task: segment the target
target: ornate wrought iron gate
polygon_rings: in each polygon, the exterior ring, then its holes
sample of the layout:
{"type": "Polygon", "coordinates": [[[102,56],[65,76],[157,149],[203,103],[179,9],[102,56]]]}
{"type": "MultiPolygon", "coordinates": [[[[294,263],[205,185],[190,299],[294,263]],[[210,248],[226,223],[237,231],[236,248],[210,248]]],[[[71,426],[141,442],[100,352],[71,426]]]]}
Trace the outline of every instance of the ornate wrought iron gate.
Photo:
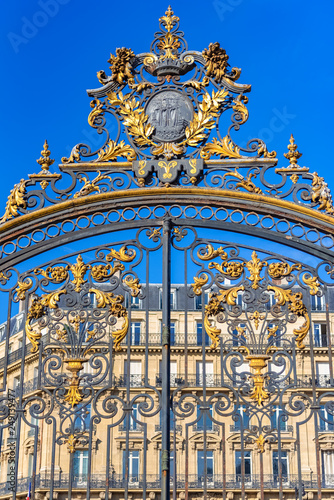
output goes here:
{"type": "Polygon", "coordinates": [[[278,168],[275,152],[268,152],[264,143],[257,138],[241,149],[229,135],[248,119],[246,94],[251,86],[236,83],[241,70],[228,68],[226,52],[216,42],[201,53],[189,50],[170,7],[161,19],[150,53],[136,55],[129,49],[118,49],[111,59],[111,76],[99,73],[101,88],[87,91],[93,98],[88,122],[106,141],[93,153],[88,145],[78,144],[60,166],[62,173],[50,173],[51,155],[46,142],[39,160],[42,170],[17,184],[10,194],[0,226],[1,237],[0,414],[1,449],[0,498],[23,496],[30,490],[33,498],[133,498],[170,498],[210,497],[273,498],[331,497],[334,489],[334,424],[332,343],[334,254],[332,197],[322,177],[297,164],[300,155],[292,135],[286,156],[289,164],[278,168]],[[112,140],[109,135],[109,119],[117,120],[118,132],[112,140]],[[223,135],[224,120],[230,109],[233,117],[227,135],[223,135]]]}

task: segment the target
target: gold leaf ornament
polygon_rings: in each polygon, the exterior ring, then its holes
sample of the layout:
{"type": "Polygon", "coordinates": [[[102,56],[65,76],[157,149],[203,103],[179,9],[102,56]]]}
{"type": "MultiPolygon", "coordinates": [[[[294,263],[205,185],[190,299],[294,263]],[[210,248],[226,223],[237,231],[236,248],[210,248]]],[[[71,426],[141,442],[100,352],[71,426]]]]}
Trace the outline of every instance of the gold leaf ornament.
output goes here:
{"type": "Polygon", "coordinates": [[[202,149],[200,155],[203,159],[207,160],[211,158],[211,156],[217,155],[221,158],[242,158],[242,155],[240,153],[240,148],[226,135],[221,142],[214,138],[212,142],[205,145],[202,149]]]}
{"type": "Polygon", "coordinates": [[[194,294],[198,296],[201,295],[202,291],[202,287],[207,283],[209,278],[208,277],[207,275],[204,275],[197,277],[195,275],[194,279],[194,283],[191,285],[193,289],[194,294]]]}
{"type": "Polygon", "coordinates": [[[26,184],[28,181],[21,179],[20,183],[15,185],[11,191],[7,201],[4,215],[0,219],[0,224],[1,224],[12,218],[19,216],[19,209],[24,209],[27,207],[27,203],[25,199],[26,191],[26,184]]]}
{"type": "Polygon", "coordinates": [[[217,117],[219,109],[226,100],[229,91],[222,89],[224,90],[212,91],[211,97],[209,93],[203,94],[203,100],[198,104],[199,112],[195,113],[193,119],[185,131],[186,139],[180,144],[186,144],[192,147],[196,147],[200,142],[206,138],[206,130],[214,128],[216,124],[215,117],[217,117]]]}
{"type": "Polygon", "coordinates": [[[110,140],[107,144],[105,148],[100,150],[98,153],[98,157],[95,161],[97,162],[104,161],[104,162],[115,159],[118,157],[125,157],[129,161],[135,160],[137,156],[135,150],[129,145],[125,144],[125,140],[121,140],[119,144],[115,143],[114,141],[110,140]]]}
{"type": "Polygon", "coordinates": [[[26,292],[32,287],[33,283],[34,282],[30,279],[32,278],[27,278],[26,281],[21,281],[23,282],[18,281],[16,290],[15,291],[19,300],[25,300],[26,296],[26,292]]]}

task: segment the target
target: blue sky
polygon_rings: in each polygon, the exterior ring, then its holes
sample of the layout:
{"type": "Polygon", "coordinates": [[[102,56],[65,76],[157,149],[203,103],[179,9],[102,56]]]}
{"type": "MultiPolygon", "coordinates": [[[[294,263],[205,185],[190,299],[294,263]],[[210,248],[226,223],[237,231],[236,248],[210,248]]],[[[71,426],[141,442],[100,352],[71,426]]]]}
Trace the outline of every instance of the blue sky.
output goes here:
{"type": "MultiPolygon", "coordinates": [[[[2,102],[1,142],[2,160],[2,186],[0,194],[0,210],[2,214],[9,191],[17,181],[40,169],[35,161],[38,157],[46,137],[56,164],[76,143],[94,140],[87,122],[90,106],[85,89],[100,86],[95,73],[103,69],[109,74],[108,58],[116,47],[130,47],[137,53],[148,51],[155,32],[158,28],[158,19],[166,10],[169,1],[123,2],[72,0],[14,0],[2,4],[1,28],[2,102]]],[[[334,4],[331,0],[323,0],[317,3],[303,0],[218,0],[183,2],[174,0],[171,7],[181,20],[181,25],[190,48],[202,51],[211,42],[219,41],[228,53],[230,65],[243,68],[239,82],[252,84],[249,106],[250,114],[248,122],[232,137],[241,144],[252,137],[261,137],[267,142],[269,150],[276,149],[281,167],[288,163],[283,157],[292,131],[303,155],[299,163],[324,176],[330,185],[334,186],[334,176],[330,151],[332,131],[334,71],[332,61],[333,40],[332,27],[334,4]]]]}

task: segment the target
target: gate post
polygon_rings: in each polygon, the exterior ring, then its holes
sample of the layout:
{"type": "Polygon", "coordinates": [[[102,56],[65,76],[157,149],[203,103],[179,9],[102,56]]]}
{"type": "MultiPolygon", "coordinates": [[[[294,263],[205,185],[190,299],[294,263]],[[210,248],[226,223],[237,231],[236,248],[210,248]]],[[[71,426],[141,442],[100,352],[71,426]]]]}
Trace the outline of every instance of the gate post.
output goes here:
{"type": "Polygon", "coordinates": [[[169,500],[170,496],[170,298],[171,276],[171,220],[166,218],[163,222],[163,253],[162,264],[163,268],[162,273],[162,386],[161,409],[162,435],[161,466],[161,500],[169,500]]]}

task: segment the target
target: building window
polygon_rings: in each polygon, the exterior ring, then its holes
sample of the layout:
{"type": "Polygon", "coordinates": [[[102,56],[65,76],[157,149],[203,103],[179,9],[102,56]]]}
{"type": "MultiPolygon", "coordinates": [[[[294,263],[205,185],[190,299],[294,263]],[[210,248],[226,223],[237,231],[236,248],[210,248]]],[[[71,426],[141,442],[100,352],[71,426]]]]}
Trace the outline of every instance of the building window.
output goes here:
{"type": "Polygon", "coordinates": [[[281,345],[281,339],[282,335],[281,334],[281,330],[277,328],[277,325],[270,323],[268,326],[268,333],[269,335],[272,331],[272,334],[270,338],[272,343],[271,345],[273,345],[277,347],[280,347],[281,345]]]}
{"type": "Polygon", "coordinates": [[[324,480],[325,486],[332,486],[334,483],[334,451],[332,450],[327,450],[322,452],[322,465],[324,480]]]}
{"type": "MultiPolygon", "coordinates": [[[[170,309],[172,310],[176,310],[176,290],[172,290],[170,294],[170,309]]],[[[162,289],[160,289],[159,292],[159,309],[162,309],[162,289]]]]}
{"type": "MultiPolygon", "coordinates": [[[[249,451],[245,451],[244,454],[244,462],[245,472],[246,482],[250,482],[249,481],[251,477],[251,452],[249,451]]],[[[237,480],[239,481],[241,480],[242,468],[242,454],[240,451],[236,451],[235,454],[235,473],[238,478],[237,480]]]]}
{"type": "Polygon", "coordinates": [[[333,432],[334,430],[334,419],[333,414],[328,412],[328,411],[324,405],[323,404],[320,408],[319,413],[319,430],[322,432],[333,432]]]}
{"type": "Polygon", "coordinates": [[[236,432],[241,430],[241,424],[243,424],[243,429],[248,429],[249,427],[250,422],[250,418],[245,405],[240,405],[239,407],[235,407],[235,412],[239,418],[235,422],[233,428],[236,432]]]}
{"type": "Polygon", "coordinates": [[[312,295],[311,298],[311,310],[314,311],[324,311],[325,309],[325,297],[323,296],[320,297],[316,295],[312,295]]]}
{"type": "Polygon", "coordinates": [[[131,322],[130,331],[131,341],[131,345],[140,345],[141,335],[141,323],[139,322],[131,322]]]}
{"type": "MultiPolygon", "coordinates": [[[[140,387],[142,384],[142,365],[141,361],[130,361],[130,378],[129,382],[130,387],[140,387]]],[[[124,363],[124,377],[126,383],[127,381],[127,360],[125,360],[124,363]]]]}
{"type": "MultiPolygon", "coordinates": [[[[288,479],[288,458],[287,451],[281,451],[280,458],[282,477],[282,481],[283,483],[287,483],[288,479]]],[[[273,462],[272,466],[273,468],[274,481],[279,483],[279,455],[278,451],[274,451],[272,456],[273,462]]]]}
{"type": "Polygon", "coordinates": [[[206,431],[212,431],[213,429],[213,422],[211,418],[213,414],[212,407],[207,411],[201,411],[201,410],[198,406],[197,409],[197,418],[200,418],[194,426],[194,430],[198,432],[203,432],[205,426],[206,431]]]}
{"type": "Polygon", "coordinates": [[[274,429],[280,429],[280,431],[287,431],[287,422],[282,418],[284,410],[283,408],[276,406],[272,415],[271,416],[271,428],[274,429]]]}
{"type": "MultiPolygon", "coordinates": [[[[199,346],[201,346],[203,342],[203,326],[201,322],[196,322],[196,326],[197,344],[199,346]]],[[[205,340],[204,338],[205,346],[210,346],[211,342],[210,343],[210,338],[205,330],[204,329],[205,340]]]]}
{"type": "Polygon", "coordinates": [[[239,366],[232,366],[233,380],[233,384],[237,385],[241,385],[246,383],[249,373],[250,375],[250,371],[249,364],[247,363],[243,363],[239,366]]]}
{"type": "Polygon", "coordinates": [[[269,298],[268,302],[266,302],[265,306],[267,310],[270,310],[272,306],[276,303],[275,298],[275,293],[272,291],[270,291],[268,292],[269,298]]]}
{"type": "Polygon", "coordinates": [[[138,296],[131,296],[130,304],[132,309],[141,309],[141,301],[138,296]]]}
{"type": "Polygon", "coordinates": [[[330,376],[329,363],[323,362],[317,362],[316,365],[316,385],[319,387],[326,387],[330,382],[330,376]]]}
{"type": "Polygon", "coordinates": [[[214,468],[214,462],[213,451],[206,451],[206,455],[205,455],[203,450],[198,450],[197,455],[197,463],[198,479],[203,482],[205,478],[205,471],[208,481],[212,481],[213,480],[214,468]],[[205,456],[206,458],[206,465],[205,462],[205,456]]]}
{"type": "Polygon", "coordinates": [[[214,362],[210,361],[205,362],[205,377],[204,379],[203,366],[203,362],[201,361],[197,361],[196,364],[196,386],[203,386],[205,382],[206,387],[213,387],[214,385],[214,378],[213,363],[214,362]]]}
{"type": "MultiPolygon", "coordinates": [[[[196,296],[195,297],[195,308],[196,310],[200,310],[202,309],[203,301],[203,294],[196,296]]],[[[207,305],[209,300],[209,292],[207,291],[208,292],[204,292],[204,305],[207,305]]]]}
{"type": "Polygon", "coordinates": [[[233,346],[244,345],[245,345],[246,341],[246,325],[242,323],[240,323],[237,328],[236,328],[232,331],[233,337],[233,342],[232,340],[233,346]]]}
{"type": "Polygon", "coordinates": [[[88,458],[88,450],[78,450],[74,452],[73,461],[73,470],[74,486],[83,486],[87,485],[88,458]]]}
{"type": "Polygon", "coordinates": [[[327,331],[326,324],[324,323],[314,323],[313,327],[314,337],[314,346],[317,347],[327,347],[327,331]]]}
{"type": "Polygon", "coordinates": [[[75,431],[87,431],[89,428],[90,424],[91,410],[91,406],[89,405],[85,406],[79,405],[76,408],[76,412],[74,422],[74,427],[75,431]]]}
{"type": "MultiPolygon", "coordinates": [[[[128,454],[128,480],[129,484],[138,484],[139,482],[139,451],[130,450],[128,454]]],[[[126,452],[124,449],[123,454],[123,476],[125,479],[126,475],[126,452]]]]}

